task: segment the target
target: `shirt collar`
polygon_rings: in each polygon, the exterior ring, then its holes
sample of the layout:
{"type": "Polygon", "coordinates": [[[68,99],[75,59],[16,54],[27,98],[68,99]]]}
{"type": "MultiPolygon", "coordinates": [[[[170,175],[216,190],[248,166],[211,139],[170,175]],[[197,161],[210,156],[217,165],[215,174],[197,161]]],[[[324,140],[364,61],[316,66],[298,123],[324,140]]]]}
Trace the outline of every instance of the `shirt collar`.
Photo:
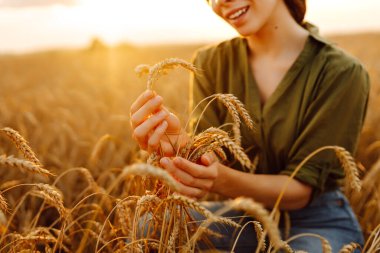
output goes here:
{"type": "Polygon", "coordinates": [[[319,32],[319,28],[315,25],[311,23],[307,22],[304,22],[303,25],[304,28],[309,31],[310,36],[314,39],[324,44],[327,44],[331,45],[332,43],[332,42],[321,36],[319,32]]]}

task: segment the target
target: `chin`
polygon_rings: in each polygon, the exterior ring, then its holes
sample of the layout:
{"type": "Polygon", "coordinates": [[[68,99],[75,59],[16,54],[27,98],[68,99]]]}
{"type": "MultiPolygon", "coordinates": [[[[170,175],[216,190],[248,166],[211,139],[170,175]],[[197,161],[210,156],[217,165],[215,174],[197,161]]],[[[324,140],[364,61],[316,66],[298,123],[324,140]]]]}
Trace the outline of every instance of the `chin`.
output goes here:
{"type": "Polygon", "coordinates": [[[256,34],[261,29],[253,27],[248,27],[246,28],[240,28],[236,29],[235,27],[235,29],[241,36],[246,37],[256,34]]]}

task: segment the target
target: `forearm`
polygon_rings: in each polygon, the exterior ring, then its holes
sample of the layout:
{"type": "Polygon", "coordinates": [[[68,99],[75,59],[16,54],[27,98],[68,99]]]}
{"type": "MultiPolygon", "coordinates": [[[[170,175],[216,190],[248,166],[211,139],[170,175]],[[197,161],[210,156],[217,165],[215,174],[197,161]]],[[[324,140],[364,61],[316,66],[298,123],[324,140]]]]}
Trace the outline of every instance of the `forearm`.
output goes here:
{"type": "MultiPolygon", "coordinates": [[[[274,175],[252,174],[239,171],[229,168],[223,165],[219,165],[218,172],[218,178],[215,182],[214,186],[212,190],[222,195],[233,198],[241,196],[249,197],[258,202],[263,203],[265,207],[272,208],[289,178],[289,176],[283,175],[274,175]]],[[[291,210],[302,208],[309,202],[311,195],[312,187],[304,184],[292,178],[289,184],[280,203],[280,209],[291,210]]]]}

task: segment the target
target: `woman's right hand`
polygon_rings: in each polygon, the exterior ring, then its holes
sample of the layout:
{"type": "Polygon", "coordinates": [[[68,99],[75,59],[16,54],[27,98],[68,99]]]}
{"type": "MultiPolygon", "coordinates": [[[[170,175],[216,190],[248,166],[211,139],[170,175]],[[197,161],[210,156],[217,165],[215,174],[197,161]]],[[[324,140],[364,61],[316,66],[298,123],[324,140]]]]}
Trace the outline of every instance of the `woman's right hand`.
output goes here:
{"type": "Polygon", "coordinates": [[[163,98],[150,90],[147,90],[140,95],[132,105],[130,111],[131,119],[131,123],[133,131],[132,135],[139,145],[141,149],[148,151],[150,153],[157,151],[161,148],[164,156],[173,156],[176,151],[173,144],[178,142],[178,135],[181,131],[181,127],[179,119],[174,114],[169,112],[163,105],[163,98]],[[171,135],[165,135],[166,131],[171,135]],[[172,135],[173,133],[177,133],[177,135],[172,135]]]}

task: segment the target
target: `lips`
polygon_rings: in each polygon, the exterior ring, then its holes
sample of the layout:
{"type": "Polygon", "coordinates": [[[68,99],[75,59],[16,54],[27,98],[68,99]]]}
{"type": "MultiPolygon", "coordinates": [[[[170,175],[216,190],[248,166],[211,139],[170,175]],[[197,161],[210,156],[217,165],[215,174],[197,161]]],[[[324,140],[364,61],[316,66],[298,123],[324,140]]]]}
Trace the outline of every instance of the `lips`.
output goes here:
{"type": "Polygon", "coordinates": [[[239,8],[234,10],[230,12],[226,15],[226,18],[230,20],[235,20],[242,16],[243,15],[248,11],[249,7],[250,6],[244,6],[246,7],[239,8]]]}

